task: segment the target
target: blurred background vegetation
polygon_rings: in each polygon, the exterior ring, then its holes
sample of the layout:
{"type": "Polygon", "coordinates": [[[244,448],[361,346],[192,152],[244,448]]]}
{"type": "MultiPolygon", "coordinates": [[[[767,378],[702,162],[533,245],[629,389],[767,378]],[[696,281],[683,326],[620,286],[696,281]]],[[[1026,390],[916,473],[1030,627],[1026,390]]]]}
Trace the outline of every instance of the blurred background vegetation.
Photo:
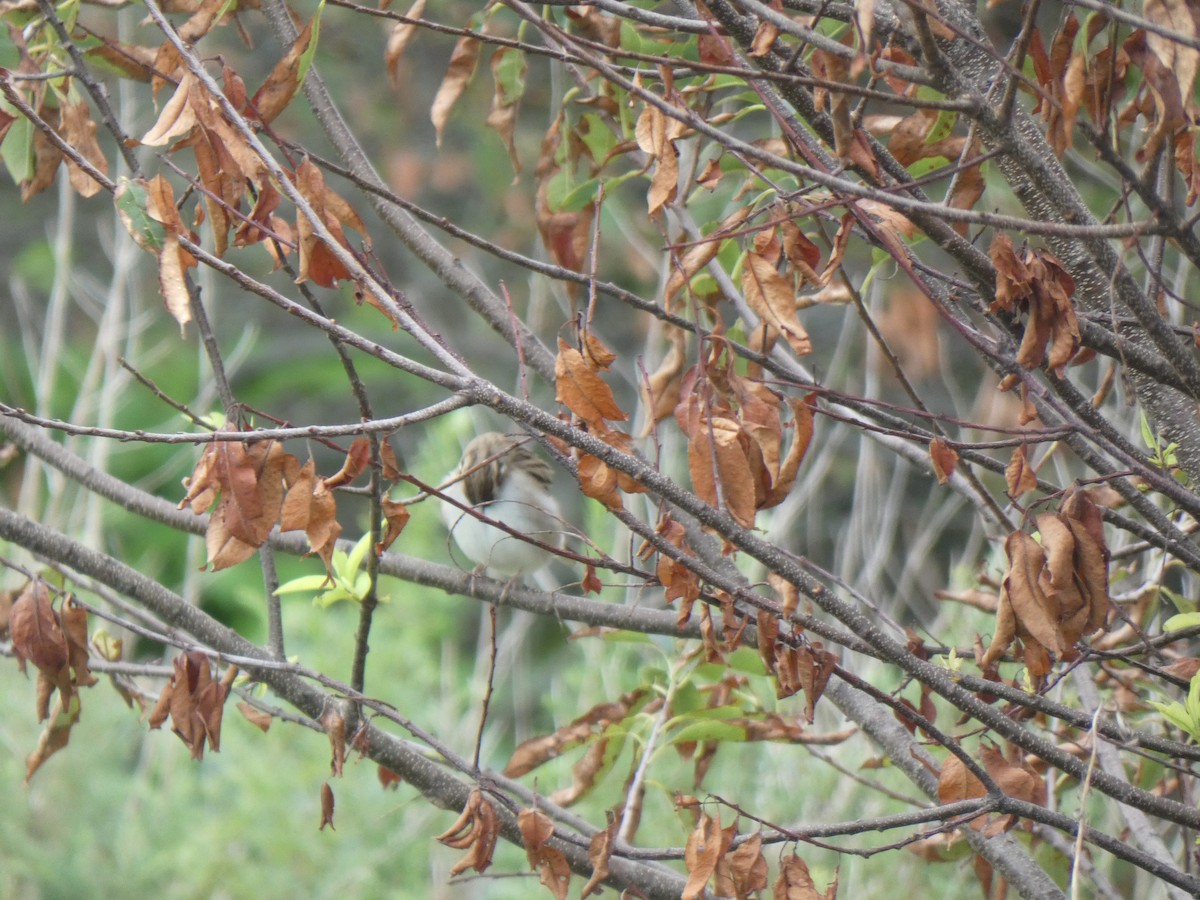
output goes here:
{"type": "MultiPolygon", "coordinates": [[[[25,786],[25,759],[37,740],[33,683],[6,678],[0,716],[0,896],[30,898],[107,896],[210,897],[526,897],[542,892],[519,851],[502,843],[489,876],[446,883],[457,853],[432,841],[455,817],[432,808],[406,785],[385,791],[372,764],[353,760],[336,782],[336,831],[318,831],[320,785],[330,777],[326,737],[280,720],[265,735],[228,708],[221,751],[196,764],[169,731],[146,733],[145,714],[102,685],[88,691],[70,744],[25,786]]],[[[175,432],[188,423],[115,362],[127,357],[164,392],[206,416],[218,409],[202,352],[163,315],[151,260],[128,246],[109,202],[81,200],[62,185],[21,207],[13,187],[0,192],[0,253],[6,261],[7,295],[0,303],[0,387],[7,402],[71,420],[88,408],[110,427],[175,432]]],[[[366,149],[396,192],[514,251],[539,256],[530,185],[540,144],[568,89],[560,68],[532,57],[516,141],[525,167],[519,186],[500,141],[484,123],[493,88],[482,72],[467,89],[437,149],[428,111],[456,38],[424,31],[408,49],[393,85],[382,62],[389,24],[331,6],[324,13],[317,64],[366,149]]],[[[829,423],[822,437],[827,451],[774,522],[817,559],[837,559],[838,571],[860,587],[893,592],[897,619],[918,620],[933,633],[952,614],[959,634],[988,630],[988,616],[934,605],[934,589],[973,586],[988,548],[969,511],[930,495],[930,480],[859,440],[854,429],[829,423]],[[865,503],[850,529],[827,512],[865,503]]],[[[484,745],[484,764],[500,770],[519,741],[552,731],[592,707],[638,687],[682,677],[670,641],[568,639],[568,627],[500,611],[503,653],[484,745]]],[[[473,747],[487,671],[487,612],[474,601],[384,579],[367,684],[404,704],[402,712],[467,756],[473,747]]],[[[144,522],[39,468],[0,468],[0,501],[38,506],[38,519],[59,528],[85,521],[95,544],[186,596],[255,642],[265,638],[262,576],[253,564],[202,574],[203,542],[144,522]]],[[[857,743],[850,749],[765,744],[718,753],[705,784],[776,822],[848,820],[906,810],[914,789],[857,743]]],[[[320,334],[203,277],[200,282],[240,400],[283,421],[329,423],[353,419],[341,367],[320,334]]],[[[875,897],[906,888],[928,898],[958,898],[978,891],[966,856],[937,867],[903,852],[861,866],[811,846],[804,853],[821,887],[840,869],[841,897],[875,897]]],[[[633,178],[614,190],[604,207],[598,275],[652,297],[663,237],[643,215],[646,179],[633,178]],[[604,234],[612,232],[647,252],[604,252],[604,234]]],[[[507,348],[385,237],[373,249],[423,315],[443,330],[471,328],[471,364],[506,390],[519,388],[507,348]]],[[[284,600],[288,653],[301,663],[343,678],[348,672],[357,612],[348,603],[320,609],[298,594],[284,600]]],[[[194,448],[66,438],[66,445],[132,483],[176,503],[198,453],[194,448]]],[[[453,239],[454,251],[490,285],[507,284],[520,314],[549,344],[577,309],[565,291],[453,239]]],[[[922,388],[966,410],[987,378],[937,342],[935,322],[916,328],[901,295],[880,293],[889,273],[881,269],[869,302],[882,314],[891,306],[896,328],[933,334],[922,388]]],[[[498,424],[464,413],[395,435],[392,443],[417,477],[434,484],[454,463],[467,436],[498,424]]],[[[674,809],[675,794],[691,790],[691,764],[667,744],[655,759],[642,830],[662,846],[682,846],[692,818],[674,809]]],[[[829,305],[804,317],[831,383],[861,368],[868,348],[853,309],[829,305]]],[[[249,85],[265,75],[279,51],[259,15],[249,10],[238,18],[256,50],[248,51],[230,28],[214,35],[205,52],[230,54],[249,85]]],[[[366,360],[360,369],[383,417],[441,399],[433,390],[366,360]]],[[[431,504],[420,504],[397,549],[418,558],[459,562],[431,504]]],[[[620,308],[603,319],[603,337],[620,356],[638,356],[648,344],[647,322],[620,308]]],[[[738,658],[748,679],[739,687],[763,709],[798,715],[803,697],[777,702],[756,658],[738,658]]],[[[580,812],[599,822],[627,775],[633,751],[629,745],[580,812]]],[[[342,323],[367,336],[388,327],[374,310],[357,306],[348,287],[331,304],[342,323]]],[[[114,83],[119,112],[131,134],[144,133],[157,115],[140,94],[114,83]]],[[[592,501],[575,500],[570,514],[604,547],[622,540],[592,501]]],[[[282,136],[319,149],[327,145],[296,104],[273,125],[282,136]]],[[[569,784],[577,750],[537,771],[536,787],[545,794],[569,784]]],[[[154,30],[133,6],[118,17],[122,40],[156,44],[154,30]]],[[[447,0],[430,11],[443,23],[467,23],[480,4],[447,0]]],[[[264,278],[271,263],[257,247],[230,253],[229,260],[264,278]]],[[[279,558],[281,581],[321,570],[319,561],[279,558]]],[[[729,184],[698,210],[711,224],[733,200],[729,184]]],[[[831,708],[819,707],[815,730],[836,731],[845,723],[831,708]]],[[[323,472],[336,468],[335,455],[315,442],[310,449],[323,472]]],[[[164,648],[139,643],[135,659],[157,661],[164,648]]],[[[110,29],[113,18],[84,9],[80,19],[110,29]]],[[[0,64],[15,66],[14,49],[0,40],[0,64]]],[[[748,134],[769,127],[762,113],[745,121],[748,134]]],[[[620,601],[625,586],[611,583],[605,595],[620,601]]],[[[687,675],[698,683],[716,675],[702,668],[687,675]]],[[[295,13],[306,20],[317,4],[301,3],[295,13]]],[[[993,557],[982,568],[998,575],[1002,560],[993,557]]],[[[399,349],[422,356],[402,337],[399,349]]]]}

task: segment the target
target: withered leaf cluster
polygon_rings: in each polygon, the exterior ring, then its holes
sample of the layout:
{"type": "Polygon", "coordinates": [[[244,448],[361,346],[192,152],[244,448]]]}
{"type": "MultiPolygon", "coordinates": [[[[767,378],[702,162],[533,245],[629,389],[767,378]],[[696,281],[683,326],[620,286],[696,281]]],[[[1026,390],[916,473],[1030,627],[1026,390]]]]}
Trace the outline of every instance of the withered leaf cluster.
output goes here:
{"type": "Polygon", "coordinates": [[[452,867],[449,874],[453,876],[472,869],[481,874],[490,866],[499,834],[499,821],[493,804],[485,797],[479,788],[474,788],[469,795],[467,803],[459,817],[445,832],[436,838],[440,842],[455,849],[468,850],[467,854],[452,867]]]}
{"type": "Polygon", "coordinates": [[[776,697],[782,699],[803,690],[806,698],[805,718],[810,725],[813,721],[814,710],[837,664],[837,657],[819,642],[804,642],[799,645],[780,639],[778,620],[768,611],[759,611],[757,618],[759,652],[767,671],[776,678],[776,697]]]}
{"type": "Polygon", "coordinates": [[[36,579],[27,584],[8,609],[7,628],[14,652],[22,671],[29,661],[37,668],[36,706],[38,721],[47,723],[34,750],[27,759],[26,780],[56,751],[67,745],[71,729],[80,716],[79,688],[92,686],[98,681],[88,668],[87,611],[68,594],[64,595],[59,609],[55,610],[50,589],[44,581],[36,579]],[[57,702],[52,711],[51,702],[57,691],[57,702]]]}
{"type": "MultiPolygon", "coordinates": [[[[722,829],[719,817],[699,811],[696,824],[686,843],[684,859],[689,877],[681,896],[686,899],[704,897],[711,882],[715,896],[749,900],[768,888],[768,863],[762,851],[762,835],[758,832],[738,841],[737,822],[722,829]]],[[[820,900],[826,896],[831,900],[836,894],[836,885],[831,886],[831,894],[817,893],[809,878],[806,885],[794,863],[785,858],[773,888],[773,895],[778,898],[797,898],[801,900],[820,900]]],[[[808,867],[794,855],[790,858],[799,862],[806,877],[808,867]]]]}
{"type": "Polygon", "coordinates": [[[1005,543],[1009,566],[1002,583],[994,637],[979,661],[984,670],[998,662],[1016,638],[1022,642],[1025,662],[1032,678],[1043,678],[1050,670],[1052,658],[1069,658],[1077,641],[1104,626],[1111,606],[1108,590],[1108,569],[1109,553],[1104,539],[1101,511],[1084,490],[1075,490],[1067,497],[1057,514],[1045,513],[1035,518],[1041,542],[1021,531],[1011,533],[1005,543]]]}
{"type": "MultiPolygon", "coordinates": [[[[980,748],[978,762],[991,780],[1005,796],[1040,806],[1046,806],[1047,794],[1045,780],[1030,764],[1018,748],[1013,747],[1007,756],[996,746],[985,743],[980,748]]],[[[959,757],[951,755],[944,762],[938,775],[938,800],[943,804],[982,798],[988,793],[984,785],[959,757]]],[[[909,844],[909,851],[933,863],[956,857],[948,851],[963,838],[960,832],[943,832],[909,844]]],[[[970,821],[969,825],[989,838],[1016,827],[1018,820],[1014,815],[980,815],[970,821]]],[[[994,896],[992,885],[994,875],[992,867],[982,856],[976,856],[974,870],[986,897],[994,896]]]]}
{"type": "MultiPolygon", "coordinates": [[[[679,622],[684,624],[690,617],[692,606],[701,593],[701,583],[698,575],[683,562],[666,553],[659,553],[656,565],[656,577],[664,589],[664,601],[668,604],[680,599],[679,622]]],[[[656,528],[656,532],[687,557],[695,554],[687,540],[685,526],[668,515],[663,515],[656,528]]],[[[638,557],[646,561],[656,553],[654,545],[647,541],[639,548],[638,557]]]]}
{"type": "MultiPolygon", "coordinates": [[[[577,349],[560,339],[555,372],[556,399],[586,426],[591,434],[623,453],[633,453],[633,440],[627,432],[615,428],[609,423],[626,421],[627,416],[620,407],[611,388],[604,380],[601,374],[610,368],[616,357],[593,332],[584,330],[577,349]]],[[[636,479],[611,467],[596,456],[576,450],[571,450],[577,459],[577,475],[583,494],[599,501],[612,510],[623,509],[622,493],[640,493],[646,490],[636,479]]]]}
{"type": "MultiPolygon", "coordinates": [[[[206,535],[208,561],[214,571],[232,566],[250,557],[265,541],[276,525],[282,532],[304,530],[313,551],[329,566],[336,540],[342,529],[336,518],[335,488],[350,483],[364,471],[369,461],[369,443],[365,437],[354,440],[341,470],[325,479],[317,474],[312,459],[303,464],[274,440],[218,441],[206,445],[191,475],[183,480],[188,491],[178,507],[190,506],[197,515],[212,510],[206,535]]],[[[393,542],[409,519],[407,507],[389,502],[384,510],[387,521],[386,533],[375,552],[382,552],[393,542]]],[[[395,459],[387,443],[383,442],[385,477],[395,477],[395,459]]]]}
{"type": "MultiPolygon", "coordinates": [[[[518,815],[518,825],[526,850],[531,869],[538,871],[541,882],[557,900],[566,900],[571,876],[570,866],[563,852],[548,843],[553,836],[555,829],[552,820],[544,813],[537,809],[524,809],[518,815]]],[[[586,889],[581,896],[589,894],[586,889]]]]}
{"type": "Polygon", "coordinates": [[[714,507],[726,510],[742,527],[753,527],[756,511],[780,504],[790,491],[813,434],[812,399],[787,399],[758,380],[735,371],[733,354],[722,339],[712,337],[707,343],[707,358],[687,371],[682,380],[680,401],[674,412],[676,421],[688,440],[688,465],[695,494],[714,507]],[[789,445],[785,442],[784,411],[790,411],[793,434],[789,445]]]}
{"type": "Polygon", "coordinates": [[[149,719],[151,729],[159,728],[170,717],[173,731],[188,747],[194,760],[203,759],[205,745],[215,753],[220,750],[220,733],[224,704],[238,669],[234,666],[229,666],[220,681],[214,681],[208,657],[200,651],[192,651],[176,656],[172,677],[165,686],[149,719]]]}
{"type": "Polygon", "coordinates": [[[1074,281],[1057,258],[1043,251],[1027,247],[1019,257],[1008,235],[998,234],[992,242],[990,253],[996,272],[996,293],[994,301],[989,308],[993,312],[1002,311],[1011,314],[1028,313],[1025,330],[1017,356],[1017,363],[1026,368],[1036,368],[1045,363],[1048,369],[1061,377],[1066,366],[1076,354],[1081,342],[1079,325],[1072,300],[1075,287],[1074,281]]]}
{"type": "MultiPolygon", "coordinates": [[[[284,174],[312,211],[311,216],[298,209],[293,224],[276,214],[284,194],[252,142],[251,128],[269,124],[289,105],[298,89],[318,32],[315,18],[308,22],[256,92],[249,94],[240,76],[227,64],[223,64],[223,99],[216,96],[167,40],[157,49],[149,66],[154,94],[173,84],[173,91],[140,143],[178,154],[190,150],[195,160],[199,201],[195,210],[193,227],[208,223],[216,256],[223,256],[231,243],[239,248],[262,242],[279,266],[280,257],[294,249],[299,253],[299,278],[328,288],[352,275],[338,254],[351,249],[344,230],[350,227],[365,237],[365,225],[346,201],[326,185],[319,169],[306,157],[284,174]]],[[[170,313],[183,327],[190,319],[186,270],[197,263],[179,244],[181,238],[196,242],[198,236],[183,221],[169,185],[161,175],[150,181],[123,182],[116,199],[119,213],[137,243],[158,257],[160,288],[170,313]],[[162,227],[148,228],[145,216],[162,227]]],[[[224,5],[218,0],[203,0],[179,30],[186,40],[197,41],[213,28],[224,5]]],[[[72,121],[86,117],[86,106],[82,114],[72,112],[72,121]]],[[[131,48],[117,48],[132,59],[131,48]]],[[[376,297],[367,291],[369,301],[378,305],[376,297]]],[[[103,156],[96,165],[103,171],[103,156]]]]}

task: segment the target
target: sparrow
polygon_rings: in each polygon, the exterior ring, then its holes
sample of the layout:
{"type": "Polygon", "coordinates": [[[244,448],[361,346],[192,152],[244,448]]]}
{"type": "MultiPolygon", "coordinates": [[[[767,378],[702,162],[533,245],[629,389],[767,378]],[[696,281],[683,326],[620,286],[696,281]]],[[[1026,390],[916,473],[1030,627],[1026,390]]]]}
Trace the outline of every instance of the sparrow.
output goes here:
{"type": "MultiPolygon", "coordinates": [[[[459,465],[448,477],[450,483],[441,490],[443,494],[541,544],[559,548],[562,544],[563,526],[558,505],[551,492],[553,468],[518,438],[495,432],[488,432],[475,437],[466,447],[459,465]]],[[[518,578],[536,572],[547,564],[553,555],[549,550],[486,523],[450,503],[442,503],[442,517],[459,548],[482,569],[506,578],[518,578]]]]}

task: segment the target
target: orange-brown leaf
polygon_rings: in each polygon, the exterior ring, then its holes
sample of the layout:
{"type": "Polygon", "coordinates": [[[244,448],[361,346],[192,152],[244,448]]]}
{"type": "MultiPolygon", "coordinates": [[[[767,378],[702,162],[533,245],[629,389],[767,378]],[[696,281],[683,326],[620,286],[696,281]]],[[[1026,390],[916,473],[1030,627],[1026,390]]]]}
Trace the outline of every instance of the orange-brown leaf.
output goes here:
{"type": "Polygon", "coordinates": [[[465,91],[475,72],[482,44],[479,39],[470,35],[466,35],[459,38],[452,52],[446,73],[439,87],[431,108],[431,120],[435,128],[437,147],[441,145],[442,135],[452,109],[465,91]]]}
{"type": "Polygon", "coordinates": [[[627,417],[618,405],[611,389],[600,377],[579,351],[559,339],[559,350],[556,360],[556,398],[581,419],[598,431],[606,430],[605,420],[624,421],[627,417]]]}
{"type": "Polygon", "coordinates": [[[725,417],[714,417],[701,423],[695,434],[689,435],[688,454],[689,470],[694,490],[699,497],[711,505],[728,511],[741,526],[753,527],[755,513],[755,486],[747,453],[747,439],[738,421],[725,417]]]}
{"type": "Polygon", "coordinates": [[[1002,582],[1019,627],[1050,652],[1060,653],[1067,648],[1059,627],[1057,606],[1052,598],[1045,593],[1041,576],[1046,559],[1043,549],[1033,538],[1023,532],[1017,531],[1009,535],[1005,547],[1009,562],[1009,568],[1002,582]]]}
{"type": "Polygon", "coordinates": [[[156,122],[142,138],[141,143],[148,146],[163,146],[175,139],[189,134],[196,124],[196,118],[190,99],[192,90],[203,91],[194,77],[190,72],[183,76],[171,97],[164,106],[156,122]]]}
{"type": "Polygon", "coordinates": [[[72,727],[79,719],[81,710],[78,697],[73,695],[69,696],[60,693],[54,716],[49,718],[41,734],[37,745],[26,761],[26,784],[28,784],[36,770],[53,754],[67,745],[72,727]]]}
{"type": "Polygon", "coordinates": [[[933,469],[940,485],[946,485],[954,471],[959,457],[957,452],[943,438],[935,438],[930,442],[929,451],[933,469]]]}
{"type": "Polygon", "coordinates": [[[344,717],[336,707],[329,707],[320,719],[320,723],[324,729],[330,742],[331,756],[330,766],[332,773],[335,777],[340,777],[343,773],[346,750],[346,722],[344,717]]]}
{"type": "Polygon", "coordinates": [[[748,305],[771,330],[782,335],[797,355],[806,355],[812,352],[812,345],[808,335],[797,317],[795,292],[792,283],[778,272],[772,262],[758,252],[750,251],[747,255],[742,278],[742,288],[748,305]]]}
{"type": "Polygon", "coordinates": [[[685,848],[685,864],[689,876],[681,896],[683,900],[693,900],[704,896],[707,884],[714,871],[723,851],[723,837],[719,817],[713,818],[702,812],[695,827],[689,836],[685,848]]]}
{"type": "Polygon", "coordinates": [[[620,822],[610,814],[607,828],[596,833],[589,843],[588,858],[593,867],[592,875],[582,889],[580,896],[585,898],[599,890],[601,885],[608,876],[608,869],[609,861],[613,852],[617,828],[620,822]]]}
{"type": "Polygon", "coordinates": [[[69,664],[69,648],[58,617],[53,608],[51,595],[45,583],[39,580],[35,580],[30,583],[13,604],[9,617],[8,627],[13,651],[22,667],[26,661],[31,661],[38,670],[55,681],[69,664]]]}
{"type": "MultiPolygon", "coordinates": [[[[401,88],[399,63],[407,47],[418,30],[418,26],[413,22],[398,21],[393,27],[388,39],[385,50],[385,61],[390,81],[395,87],[401,88]]],[[[416,20],[421,18],[425,10],[426,0],[416,0],[405,15],[407,19],[416,20]]]]}
{"type": "Polygon", "coordinates": [[[335,830],[334,823],[334,814],[335,800],[334,793],[328,782],[322,784],[321,793],[321,817],[319,831],[323,831],[327,824],[331,830],[335,830]]]}
{"type": "MultiPolygon", "coordinates": [[[[84,158],[102,173],[108,173],[108,165],[96,139],[97,126],[91,117],[87,103],[81,100],[75,103],[69,103],[62,108],[62,126],[64,139],[76,149],[84,158]]],[[[93,196],[101,190],[102,186],[68,158],[67,163],[70,182],[73,189],[85,198],[93,196]]]]}
{"type": "Polygon", "coordinates": [[[375,547],[375,554],[379,555],[388,550],[407,525],[411,515],[406,503],[384,498],[381,503],[382,511],[385,519],[386,527],[385,532],[381,540],[375,547]]]}
{"type": "Polygon", "coordinates": [[[303,56],[308,49],[314,33],[315,16],[305,25],[288,51],[276,64],[269,75],[250,100],[250,112],[264,124],[269,124],[284,110],[291,101],[300,85],[300,70],[303,56]]]}
{"type": "Polygon", "coordinates": [[[258,709],[244,701],[237,704],[237,709],[247,721],[265,733],[268,731],[273,721],[273,717],[268,713],[258,709]]]}
{"type": "Polygon", "coordinates": [[[1015,449],[1005,473],[1009,494],[1015,499],[1028,492],[1037,489],[1037,473],[1028,461],[1028,445],[1022,444],[1015,449]]]}
{"type": "Polygon", "coordinates": [[[833,880],[822,893],[817,889],[806,862],[794,853],[781,860],[778,879],[773,886],[773,900],[835,900],[837,892],[837,876],[836,871],[833,880]]]}

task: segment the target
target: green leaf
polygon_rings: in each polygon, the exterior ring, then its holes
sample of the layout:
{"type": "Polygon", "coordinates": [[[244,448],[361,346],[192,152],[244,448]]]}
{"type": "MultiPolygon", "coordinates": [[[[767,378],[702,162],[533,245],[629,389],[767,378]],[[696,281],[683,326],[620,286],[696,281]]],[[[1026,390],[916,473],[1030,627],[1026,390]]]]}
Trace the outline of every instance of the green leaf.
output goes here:
{"type": "Polygon", "coordinates": [[[602,635],[602,640],[609,643],[647,644],[651,643],[650,636],[644,633],[621,630],[606,632],[602,635]]]}
{"type": "Polygon", "coordinates": [[[591,206],[599,192],[601,183],[599,179],[591,178],[569,191],[555,210],[559,212],[576,212],[591,206]]]}
{"type": "Polygon", "coordinates": [[[492,70],[496,85],[500,90],[500,98],[502,105],[509,106],[516,104],[521,100],[525,92],[527,67],[525,54],[517,48],[503,47],[498,49],[493,57],[492,70]]]}
{"type": "Polygon", "coordinates": [[[730,669],[754,676],[765,676],[767,672],[761,657],[757,650],[742,646],[725,658],[730,669]]]}
{"type": "Polygon", "coordinates": [[[363,534],[353,547],[347,559],[347,576],[352,577],[360,569],[368,551],[371,545],[371,536],[369,532],[363,534]]]}
{"type": "Polygon", "coordinates": [[[1158,441],[1144,411],[1140,412],[1140,427],[1142,440],[1147,449],[1153,451],[1157,449],[1158,445],[1158,441]]]}
{"type": "Polygon", "coordinates": [[[298,577],[280,585],[273,593],[277,596],[294,593],[310,593],[318,591],[329,583],[328,575],[307,575],[298,577]]]}
{"type": "Polygon", "coordinates": [[[701,741],[718,741],[741,742],[746,740],[747,734],[746,729],[742,726],[735,725],[724,721],[715,720],[694,722],[681,729],[670,737],[669,743],[673,745],[701,741]]]}
{"type": "Polygon", "coordinates": [[[926,144],[933,144],[949,136],[951,133],[958,117],[958,112],[950,110],[941,110],[934,124],[924,142],[926,144]]]}
{"type": "Polygon", "coordinates": [[[321,22],[321,15],[325,7],[325,0],[321,0],[312,19],[312,29],[308,45],[300,57],[297,75],[297,83],[302,85],[314,58],[317,49],[321,22]]]}
{"type": "Polygon", "coordinates": [[[1164,717],[1194,739],[1196,739],[1194,725],[1182,704],[1176,702],[1170,703],[1163,703],[1155,701],[1149,701],[1151,706],[1155,707],[1164,717]]]}
{"type": "Polygon", "coordinates": [[[682,718],[704,708],[709,698],[697,688],[690,679],[678,685],[672,695],[671,708],[676,716],[682,718]]]}
{"type": "Polygon", "coordinates": [[[1176,631],[1195,626],[1200,625],[1200,612],[1189,612],[1175,615],[1167,619],[1163,624],[1163,628],[1164,632],[1176,631]]]}
{"type": "MultiPolygon", "coordinates": [[[[160,252],[165,242],[165,229],[163,225],[152,218],[148,212],[148,194],[144,187],[127,177],[120,177],[114,200],[120,220],[138,246],[152,253],[160,252]]],[[[3,146],[6,150],[12,135],[11,131],[3,146]]]]}
{"type": "Polygon", "coordinates": [[[609,154],[619,143],[619,139],[596,113],[588,112],[582,116],[574,130],[576,134],[587,149],[594,162],[599,165],[607,158],[609,154]]]}

